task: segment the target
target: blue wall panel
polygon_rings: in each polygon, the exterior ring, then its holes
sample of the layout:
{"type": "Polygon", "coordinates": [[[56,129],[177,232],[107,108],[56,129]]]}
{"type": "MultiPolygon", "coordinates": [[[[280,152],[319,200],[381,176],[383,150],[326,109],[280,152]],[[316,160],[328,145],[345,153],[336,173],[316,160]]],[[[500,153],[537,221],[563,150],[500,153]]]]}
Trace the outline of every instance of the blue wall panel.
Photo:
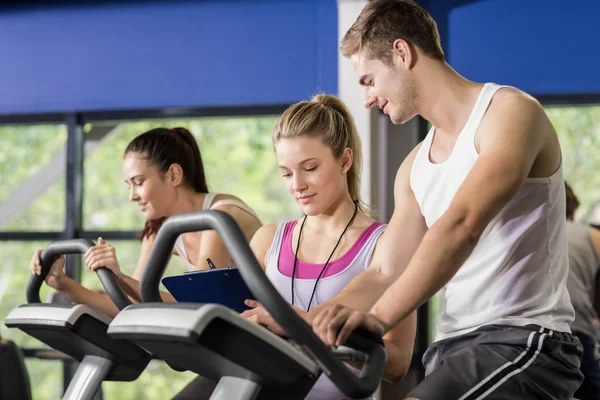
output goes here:
{"type": "Polygon", "coordinates": [[[600,93],[600,29],[600,0],[575,0],[568,2],[561,0],[481,0],[453,9],[449,14],[447,34],[447,46],[450,64],[459,72],[469,78],[478,81],[491,81],[503,84],[511,84],[535,95],[558,94],[579,94],[600,93]]]}
{"type": "Polygon", "coordinates": [[[307,97],[318,89],[330,93],[337,93],[337,9],[335,0],[214,0],[210,1],[192,1],[109,3],[84,6],[64,4],[39,9],[28,7],[0,10],[0,114],[7,114],[182,107],[266,105],[291,103],[307,97]]]}

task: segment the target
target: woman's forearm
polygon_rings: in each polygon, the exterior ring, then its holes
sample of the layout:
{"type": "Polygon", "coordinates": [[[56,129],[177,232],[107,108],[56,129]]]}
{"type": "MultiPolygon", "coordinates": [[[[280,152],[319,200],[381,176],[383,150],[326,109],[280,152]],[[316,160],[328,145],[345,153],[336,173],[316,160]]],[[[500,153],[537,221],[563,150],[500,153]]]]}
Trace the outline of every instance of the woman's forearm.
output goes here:
{"type": "MultiPolygon", "coordinates": [[[[141,297],[140,286],[140,282],[129,276],[122,274],[119,282],[121,286],[126,293],[133,301],[138,303],[142,302],[141,297]]],[[[160,292],[161,297],[163,302],[176,302],[176,301],[171,294],[163,292],[160,292]]]]}
{"type": "Polygon", "coordinates": [[[140,283],[139,281],[129,276],[122,274],[119,280],[120,285],[127,295],[131,298],[133,302],[139,303],[141,302],[140,283]]]}
{"type": "Polygon", "coordinates": [[[56,292],[67,298],[72,302],[76,304],[85,304],[113,318],[117,315],[119,311],[107,294],[95,292],[84,287],[81,284],[70,278],[65,276],[62,280],[60,288],[56,292]]]}

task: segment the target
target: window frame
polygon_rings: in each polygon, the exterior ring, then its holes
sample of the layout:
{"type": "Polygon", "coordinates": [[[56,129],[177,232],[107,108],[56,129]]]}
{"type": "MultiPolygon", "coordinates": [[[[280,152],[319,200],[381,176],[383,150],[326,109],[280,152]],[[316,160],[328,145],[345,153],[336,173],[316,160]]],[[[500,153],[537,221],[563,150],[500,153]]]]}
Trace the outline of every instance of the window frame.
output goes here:
{"type": "MultiPolygon", "coordinates": [[[[149,119],[196,118],[211,117],[255,117],[279,115],[291,104],[277,104],[236,107],[173,108],[144,110],[118,110],[59,113],[9,115],[0,115],[0,126],[17,125],[61,124],[67,127],[65,186],[66,190],[65,207],[65,223],[63,231],[4,231],[0,232],[0,241],[14,241],[27,242],[39,240],[48,241],[84,238],[95,240],[100,236],[108,240],[136,240],[138,231],[103,231],[83,229],[83,201],[84,163],[85,155],[84,148],[85,140],[84,125],[89,122],[109,121],[120,122],[149,119]]],[[[82,266],[80,257],[68,257],[65,271],[68,276],[80,283],[82,266]]],[[[77,367],[76,361],[61,360],[63,373],[63,395],[77,367]]],[[[36,354],[45,349],[21,348],[25,358],[38,358],[36,354]]]]}

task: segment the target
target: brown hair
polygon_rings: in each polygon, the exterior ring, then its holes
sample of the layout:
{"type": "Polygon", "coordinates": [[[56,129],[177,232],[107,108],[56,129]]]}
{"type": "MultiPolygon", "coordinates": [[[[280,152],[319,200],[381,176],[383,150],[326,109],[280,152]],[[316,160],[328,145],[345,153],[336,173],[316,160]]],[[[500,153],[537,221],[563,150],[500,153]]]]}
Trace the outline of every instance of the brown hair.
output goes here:
{"type": "Polygon", "coordinates": [[[276,124],[273,131],[273,145],[283,138],[308,137],[319,139],[331,149],[333,156],[337,159],[341,156],[346,148],[350,148],[353,153],[353,162],[347,173],[347,182],[349,194],[353,201],[357,201],[359,207],[363,212],[367,208],[360,198],[360,175],[362,160],[362,151],[360,139],[352,115],[346,106],[340,99],[332,95],[320,94],[315,96],[309,101],[302,101],[291,106],[284,112],[276,124]]]}
{"type": "Polygon", "coordinates": [[[345,35],[341,43],[341,52],[346,58],[366,50],[365,56],[372,59],[378,59],[388,65],[392,64],[391,51],[395,40],[402,39],[416,46],[426,55],[437,60],[444,61],[445,59],[436,22],[424,9],[411,0],[375,0],[368,3],[363,9],[355,22],[345,35]]]}
{"type": "Polygon", "coordinates": [[[565,185],[566,205],[566,218],[573,218],[575,213],[578,208],[580,204],[578,199],[569,184],[565,180],[564,185],[565,185]]]}
{"type": "MultiPolygon", "coordinates": [[[[124,156],[131,152],[138,153],[142,155],[164,175],[172,164],[177,164],[181,166],[183,173],[183,181],[186,186],[198,193],[209,193],[200,152],[196,141],[191,132],[184,128],[156,128],[139,135],[131,141],[124,152],[124,156]]],[[[140,233],[140,238],[150,237],[158,232],[167,217],[163,217],[155,220],[146,221],[144,228],[140,233]]]]}

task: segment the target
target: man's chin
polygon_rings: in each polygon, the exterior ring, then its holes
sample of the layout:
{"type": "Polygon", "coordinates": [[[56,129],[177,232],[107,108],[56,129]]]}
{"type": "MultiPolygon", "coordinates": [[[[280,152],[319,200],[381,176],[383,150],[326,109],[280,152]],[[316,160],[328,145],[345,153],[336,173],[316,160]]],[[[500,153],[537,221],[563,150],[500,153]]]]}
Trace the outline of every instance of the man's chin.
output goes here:
{"type": "Polygon", "coordinates": [[[401,125],[406,123],[410,121],[413,117],[413,116],[408,117],[410,116],[402,115],[398,116],[394,115],[390,115],[390,119],[393,125],[401,125]]]}
{"type": "Polygon", "coordinates": [[[398,116],[390,115],[390,121],[395,125],[399,125],[404,123],[407,121],[403,121],[402,118],[396,117],[398,116]]]}

